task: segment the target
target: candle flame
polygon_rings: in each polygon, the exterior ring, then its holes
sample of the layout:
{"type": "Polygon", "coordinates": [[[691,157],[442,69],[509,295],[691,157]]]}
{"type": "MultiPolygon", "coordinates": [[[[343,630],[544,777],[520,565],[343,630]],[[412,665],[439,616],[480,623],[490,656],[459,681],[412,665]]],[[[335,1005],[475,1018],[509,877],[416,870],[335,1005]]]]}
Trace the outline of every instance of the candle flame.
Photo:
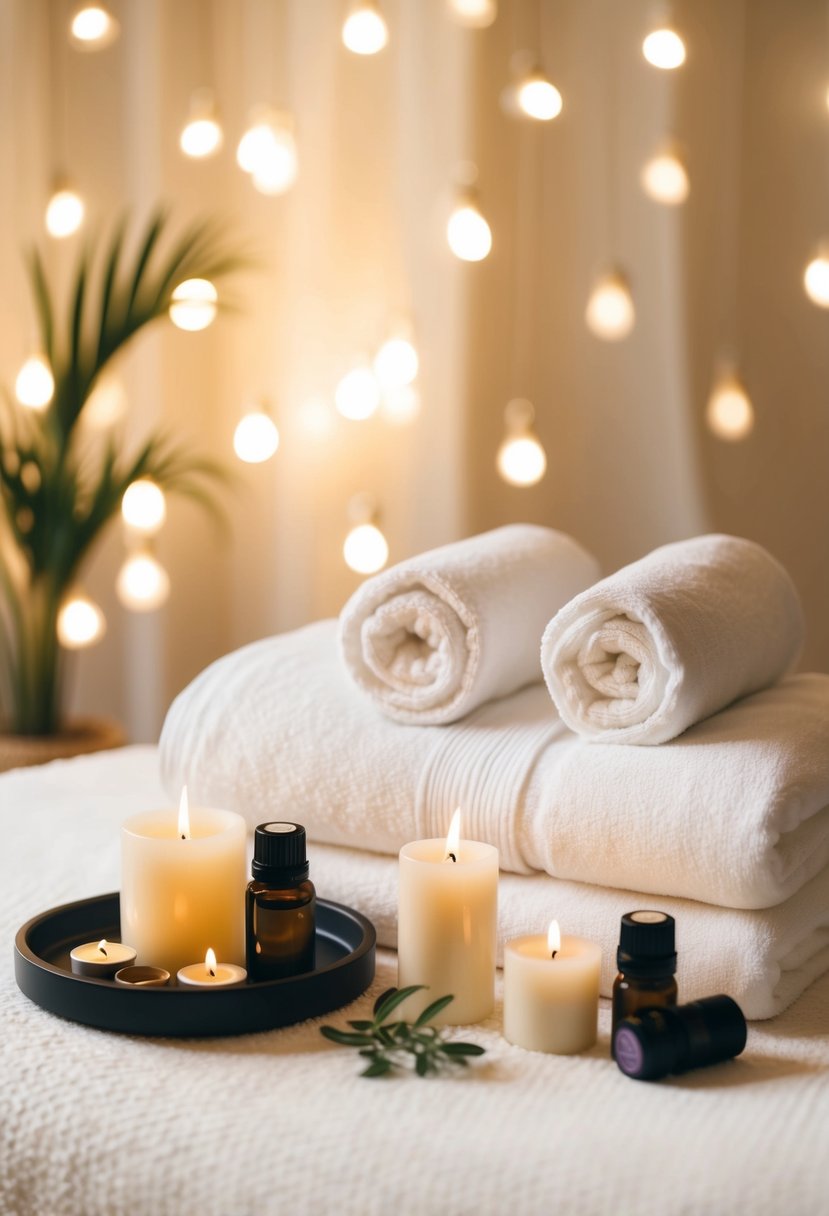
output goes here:
{"type": "Polygon", "coordinates": [[[178,834],[181,839],[190,839],[191,835],[190,827],[189,808],[189,804],[186,783],[183,787],[180,801],[178,817],[178,834]]]}
{"type": "Polygon", "coordinates": [[[205,967],[211,977],[215,977],[217,965],[217,961],[215,953],[212,948],[208,948],[205,957],[205,967]]]}
{"type": "Polygon", "coordinates": [[[561,948],[561,936],[559,924],[557,920],[553,919],[550,923],[547,938],[548,947],[553,959],[561,948]]]}
{"type": "Polygon", "coordinates": [[[107,944],[106,939],[102,939],[98,944],[98,951],[105,957],[107,957],[107,944]]]}
{"type": "Polygon", "coordinates": [[[446,840],[446,849],[445,860],[457,861],[459,849],[461,822],[461,809],[459,806],[455,811],[450,825],[446,840]]]}

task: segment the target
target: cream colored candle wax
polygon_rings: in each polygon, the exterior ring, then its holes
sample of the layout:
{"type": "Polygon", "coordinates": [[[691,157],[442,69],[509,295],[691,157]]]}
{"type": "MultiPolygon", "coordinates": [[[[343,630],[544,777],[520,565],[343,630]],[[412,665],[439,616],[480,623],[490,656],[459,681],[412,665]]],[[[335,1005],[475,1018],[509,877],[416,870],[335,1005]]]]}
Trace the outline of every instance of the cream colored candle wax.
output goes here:
{"type": "Polygon", "coordinates": [[[601,948],[591,941],[575,936],[560,937],[557,922],[552,921],[548,935],[526,936],[507,942],[504,952],[504,1036],[512,1043],[529,1050],[557,1054],[572,1054],[588,1049],[596,1042],[601,955],[601,948]]]}
{"type": "Polygon", "coordinates": [[[493,1010],[497,914],[498,851],[492,845],[461,839],[458,814],[452,824],[456,832],[455,839],[428,839],[408,844],[400,851],[398,949],[398,982],[400,987],[423,983],[428,988],[405,1003],[405,1017],[412,1017],[432,1001],[451,992],[456,998],[436,1020],[449,1025],[477,1022],[487,1017],[493,1010]]]}
{"type": "Polygon", "coordinates": [[[130,818],[122,827],[122,877],[120,901],[122,938],[137,948],[139,964],[162,967],[175,975],[181,968],[204,956],[211,945],[225,962],[244,964],[244,893],[246,882],[245,854],[246,832],[242,817],[226,810],[196,807],[188,810],[185,790],[177,818],[175,809],[141,813],[130,818]]]}

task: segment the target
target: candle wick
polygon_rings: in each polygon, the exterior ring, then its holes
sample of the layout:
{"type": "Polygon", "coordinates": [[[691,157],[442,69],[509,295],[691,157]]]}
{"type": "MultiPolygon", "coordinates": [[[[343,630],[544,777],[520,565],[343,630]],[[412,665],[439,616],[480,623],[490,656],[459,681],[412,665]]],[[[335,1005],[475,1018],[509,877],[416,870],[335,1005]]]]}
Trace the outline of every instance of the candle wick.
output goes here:
{"type": "Polygon", "coordinates": [[[103,946],[98,946],[99,950],[106,958],[107,954],[107,949],[103,946]]]}
{"type": "Polygon", "coordinates": [[[551,957],[554,961],[558,952],[557,950],[553,950],[551,956],[551,957]]]}
{"type": "Polygon", "coordinates": [[[209,975],[214,978],[215,978],[216,973],[214,969],[210,968],[209,969],[209,975]]]}
{"type": "Polygon", "coordinates": [[[454,863],[456,863],[457,859],[455,854],[453,852],[449,852],[444,860],[450,860],[454,863]]]}

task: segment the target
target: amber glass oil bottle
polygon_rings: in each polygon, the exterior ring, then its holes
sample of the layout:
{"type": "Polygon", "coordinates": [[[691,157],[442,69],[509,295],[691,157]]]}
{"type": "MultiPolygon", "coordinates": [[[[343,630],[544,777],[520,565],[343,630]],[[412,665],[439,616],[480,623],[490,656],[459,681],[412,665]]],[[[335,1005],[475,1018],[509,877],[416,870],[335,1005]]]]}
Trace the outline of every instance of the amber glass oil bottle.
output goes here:
{"type": "Polygon", "coordinates": [[[678,993],[675,975],[677,960],[675,948],[675,919],[662,911],[642,910],[626,914],[621,918],[620,941],[617,953],[617,964],[619,971],[613,986],[612,1005],[611,1055],[617,1026],[621,1020],[643,1009],[676,1005],[678,993]]]}
{"type": "Polygon", "coordinates": [[[315,964],[315,887],[308,877],[309,867],[306,855],[306,833],[302,825],[286,822],[273,822],[256,826],[251,880],[246,890],[246,962],[249,978],[254,981],[277,979],[313,971],[315,964]]]}

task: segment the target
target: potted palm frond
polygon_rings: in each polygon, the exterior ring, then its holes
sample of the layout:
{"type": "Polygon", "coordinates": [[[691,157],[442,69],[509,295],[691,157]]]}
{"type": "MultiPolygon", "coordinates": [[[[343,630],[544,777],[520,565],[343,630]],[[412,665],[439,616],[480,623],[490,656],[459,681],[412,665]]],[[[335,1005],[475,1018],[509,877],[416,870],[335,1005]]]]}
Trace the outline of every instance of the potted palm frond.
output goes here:
{"type": "Polygon", "coordinates": [[[95,447],[84,441],[84,410],[112,360],[138,332],[176,308],[182,282],[210,287],[211,281],[240,265],[240,259],[225,250],[215,224],[199,222],[171,242],[164,213],[153,216],[131,256],[125,253],[126,224],[122,222],[105,247],[89,245],[81,256],[70,292],[67,323],[59,326],[41,256],[33,251],[29,265],[38,318],[41,347],[40,362],[34,365],[34,392],[19,388],[16,401],[7,391],[0,407],[0,729],[12,747],[12,764],[49,757],[48,747],[23,748],[23,740],[58,739],[53,754],[90,749],[88,740],[59,741],[65,730],[62,677],[65,658],[58,636],[59,614],[98,538],[120,508],[125,491],[137,481],[191,496],[210,506],[220,467],[195,457],[164,434],[149,435],[137,450],[126,451],[123,437],[113,431],[95,447]]]}

